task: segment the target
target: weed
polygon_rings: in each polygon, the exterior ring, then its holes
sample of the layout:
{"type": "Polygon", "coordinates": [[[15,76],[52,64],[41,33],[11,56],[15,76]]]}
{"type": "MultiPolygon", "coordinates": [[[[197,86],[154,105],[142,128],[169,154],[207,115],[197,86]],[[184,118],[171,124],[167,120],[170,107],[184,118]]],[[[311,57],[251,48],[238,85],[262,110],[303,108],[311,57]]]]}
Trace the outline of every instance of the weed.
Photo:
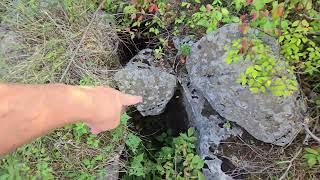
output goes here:
{"type": "Polygon", "coordinates": [[[152,178],[179,179],[190,178],[201,179],[205,179],[201,172],[201,170],[204,165],[204,161],[196,154],[195,145],[196,138],[195,137],[194,131],[191,127],[186,133],[182,133],[177,137],[173,137],[166,133],[163,134],[157,138],[159,142],[163,144],[163,145],[159,151],[153,149],[151,144],[146,146],[151,147],[148,151],[145,150],[143,145],[137,136],[128,137],[127,141],[131,143],[126,143],[128,147],[133,154],[133,156],[129,166],[128,175],[123,179],[134,179],[134,177],[152,178]]]}
{"type": "Polygon", "coordinates": [[[306,161],[309,166],[311,167],[316,165],[316,164],[320,165],[320,148],[315,149],[311,148],[305,148],[304,156],[303,157],[306,161]]]}

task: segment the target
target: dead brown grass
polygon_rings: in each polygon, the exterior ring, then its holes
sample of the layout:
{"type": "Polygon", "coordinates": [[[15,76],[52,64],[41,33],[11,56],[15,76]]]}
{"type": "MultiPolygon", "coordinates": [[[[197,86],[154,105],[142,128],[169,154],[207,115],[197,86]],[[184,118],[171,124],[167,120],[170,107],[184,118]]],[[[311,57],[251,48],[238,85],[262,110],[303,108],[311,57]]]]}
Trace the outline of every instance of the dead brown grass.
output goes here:
{"type": "Polygon", "coordinates": [[[7,74],[2,79],[9,81],[31,83],[37,83],[62,82],[70,84],[78,84],[82,78],[88,79],[96,84],[111,85],[110,78],[115,70],[119,68],[120,64],[117,54],[119,39],[112,21],[112,17],[100,11],[92,11],[94,4],[88,4],[87,1],[72,1],[72,8],[66,8],[57,1],[52,1],[59,3],[52,6],[41,3],[46,1],[39,1],[39,3],[31,4],[26,1],[0,2],[1,8],[6,10],[1,27],[5,25],[7,29],[16,33],[18,42],[24,47],[15,52],[13,58],[10,53],[4,55],[5,61],[8,66],[7,74]],[[23,56],[18,62],[16,55],[23,56]]]}

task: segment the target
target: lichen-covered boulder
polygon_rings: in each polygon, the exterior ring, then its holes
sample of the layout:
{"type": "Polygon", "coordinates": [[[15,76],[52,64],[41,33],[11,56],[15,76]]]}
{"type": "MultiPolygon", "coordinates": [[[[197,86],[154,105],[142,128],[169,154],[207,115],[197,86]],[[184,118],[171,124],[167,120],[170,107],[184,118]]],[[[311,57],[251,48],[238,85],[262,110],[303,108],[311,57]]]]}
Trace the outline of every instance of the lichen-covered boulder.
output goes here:
{"type": "Polygon", "coordinates": [[[203,171],[205,178],[211,180],[228,180],[233,178],[225,174],[222,170],[222,161],[215,156],[214,152],[218,147],[221,141],[225,140],[231,136],[241,135],[242,131],[237,127],[227,128],[221,127],[218,125],[226,123],[226,120],[218,115],[211,107],[205,98],[195,89],[192,86],[187,79],[180,79],[181,84],[182,88],[181,89],[184,103],[188,117],[191,126],[194,127],[197,133],[197,151],[201,158],[205,160],[206,165],[203,171]]]}
{"type": "MultiPolygon", "coordinates": [[[[197,42],[193,47],[190,55],[187,60],[187,68],[192,85],[207,99],[212,107],[221,116],[231,121],[235,122],[242,127],[257,139],[265,142],[283,146],[292,141],[296,134],[300,131],[301,127],[300,123],[303,118],[303,113],[305,110],[305,105],[299,97],[298,92],[288,97],[277,97],[269,93],[253,93],[249,91],[249,88],[241,86],[237,81],[241,72],[246,69],[248,63],[240,62],[228,65],[224,60],[226,56],[225,46],[230,43],[234,39],[240,36],[237,24],[229,24],[207,35],[197,42]]],[[[273,48],[277,48],[277,44],[271,44],[276,41],[269,38],[263,40],[273,48]]]]}
{"type": "Polygon", "coordinates": [[[149,50],[143,50],[136,55],[136,56],[132,58],[125,68],[117,72],[114,77],[118,85],[119,89],[123,92],[130,94],[143,96],[143,102],[137,106],[137,108],[143,116],[154,115],[161,114],[164,110],[167,104],[174,94],[176,85],[176,78],[174,75],[170,74],[158,67],[153,66],[153,59],[152,55],[149,50]]]}

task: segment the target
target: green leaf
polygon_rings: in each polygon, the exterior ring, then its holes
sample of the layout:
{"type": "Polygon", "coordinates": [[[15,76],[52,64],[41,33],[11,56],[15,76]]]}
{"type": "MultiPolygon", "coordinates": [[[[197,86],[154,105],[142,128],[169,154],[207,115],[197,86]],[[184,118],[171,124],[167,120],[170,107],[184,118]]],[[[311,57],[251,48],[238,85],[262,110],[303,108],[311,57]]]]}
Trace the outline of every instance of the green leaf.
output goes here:
{"type": "Polygon", "coordinates": [[[293,22],[291,26],[294,27],[298,26],[298,25],[300,22],[301,21],[297,20],[293,22]]]}
{"type": "Polygon", "coordinates": [[[189,138],[190,137],[194,135],[194,129],[193,128],[189,128],[187,133],[188,133],[189,138]]]}
{"type": "Polygon", "coordinates": [[[229,11],[225,8],[221,8],[221,12],[223,16],[228,16],[229,15],[229,11]]]}
{"type": "Polygon", "coordinates": [[[206,12],[207,10],[205,6],[203,5],[202,5],[199,10],[202,12],[206,12]]]}
{"type": "Polygon", "coordinates": [[[310,148],[305,148],[305,151],[311,154],[318,155],[320,155],[318,151],[314,149],[310,148]]]}
{"type": "Polygon", "coordinates": [[[309,24],[306,20],[302,20],[302,22],[301,22],[303,26],[308,27],[309,25],[309,24]]]}
{"type": "Polygon", "coordinates": [[[313,158],[311,158],[307,160],[307,162],[310,167],[314,166],[317,162],[317,159],[313,158]]]}
{"type": "Polygon", "coordinates": [[[250,91],[254,93],[258,93],[259,91],[259,89],[255,87],[251,87],[253,88],[250,88],[250,91]]]}
{"type": "Polygon", "coordinates": [[[279,38],[279,42],[282,42],[284,40],[284,36],[280,36],[279,38]]]}
{"type": "Polygon", "coordinates": [[[137,150],[137,149],[142,141],[140,138],[132,133],[129,133],[125,141],[125,143],[134,154],[137,150]]]}
{"type": "Polygon", "coordinates": [[[265,5],[265,4],[264,0],[253,0],[253,3],[252,3],[256,10],[261,10],[265,5]]]}
{"type": "Polygon", "coordinates": [[[121,115],[120,120],[121,124],[123,125],[127,125],[128,121],[131,117],[129,116],[125,113],[121,115]]]}

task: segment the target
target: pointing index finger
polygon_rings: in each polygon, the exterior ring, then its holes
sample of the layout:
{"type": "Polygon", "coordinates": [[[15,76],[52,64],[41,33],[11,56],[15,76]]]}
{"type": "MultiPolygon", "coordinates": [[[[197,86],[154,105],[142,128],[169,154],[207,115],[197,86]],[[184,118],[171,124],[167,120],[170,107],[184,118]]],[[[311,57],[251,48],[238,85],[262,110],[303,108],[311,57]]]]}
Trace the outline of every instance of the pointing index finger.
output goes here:
{"type": "Polygon", "coordinates": [[[142,102],[142,100],[143,100],[141,96],[137,96],[126,94],[121,93],[120,97],[121,103],[122,105],[127,106],[134,105],[142,102]]]}

